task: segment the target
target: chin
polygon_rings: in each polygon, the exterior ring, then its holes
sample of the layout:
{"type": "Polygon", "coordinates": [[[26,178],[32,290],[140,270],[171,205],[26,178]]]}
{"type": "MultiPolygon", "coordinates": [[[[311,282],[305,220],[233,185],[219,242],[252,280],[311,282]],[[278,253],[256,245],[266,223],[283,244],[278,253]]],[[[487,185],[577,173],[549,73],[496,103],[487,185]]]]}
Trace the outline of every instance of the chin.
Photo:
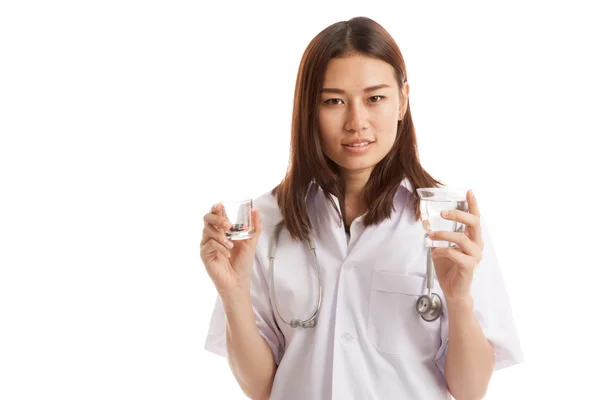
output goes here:
{"type": "Polygon", "coordinates": [[[345,159],[343,163],[337,163],[337,165],[346,170],[355,171],[370,169],[374,168],[377,164],[377,162],[373,161],[373,162],[365,160],[353,160],[349,161],[345,159]]]}

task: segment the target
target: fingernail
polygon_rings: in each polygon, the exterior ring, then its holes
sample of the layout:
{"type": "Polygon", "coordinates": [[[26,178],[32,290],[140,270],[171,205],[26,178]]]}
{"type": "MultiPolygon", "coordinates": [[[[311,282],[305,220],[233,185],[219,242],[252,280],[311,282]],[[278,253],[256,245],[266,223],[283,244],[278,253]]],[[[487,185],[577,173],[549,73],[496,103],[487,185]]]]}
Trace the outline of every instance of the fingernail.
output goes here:
{"type": "Polygon", "coordinates": [[[427,230],[426,235],[428,237],[432,237],[434,234],[435,233],[431,230],[427,230]]]}
{"type": "Polygon", "coordinates": [[[233,242],[228,240],[226,243],[227,248],[231,249],[232,247],[233,249],[234,244],[233,242]]]}
{"type": "Polygon", "coordinates": [[[442,211],[441,214],[443,217],[447,217],[449,214],[449,212],[447,211],[442,211]]]}

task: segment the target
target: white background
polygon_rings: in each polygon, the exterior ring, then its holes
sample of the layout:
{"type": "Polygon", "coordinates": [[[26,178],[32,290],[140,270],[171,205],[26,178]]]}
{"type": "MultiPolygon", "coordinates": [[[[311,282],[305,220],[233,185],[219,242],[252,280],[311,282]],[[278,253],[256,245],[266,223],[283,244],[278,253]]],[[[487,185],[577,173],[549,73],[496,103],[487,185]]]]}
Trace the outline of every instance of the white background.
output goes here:
{"type": "Polygon", "coordinates": [[[487,219],[510,294],[526,360],[524,364],[494,373],[486,399],[579,398],[597,396],[598,344],[596,291],[599,265],[597,253],[598,203],[599,70],[597,17],[584,2],[409,2],[306,2],[265,4],[258,2],[122,1],[1,2],[0,13],[0,399],[243,399],[225,359],[202,350],[216,292],[198,256],[203,214],[225,196],[259,196],[279,183],[287,167],[292,99],[298,63],[308,42],[327,25],[363,14],[381,23],[397,41],[406,60],[412,108],[423,166],[446,184],[472,188],[487,219]]]}

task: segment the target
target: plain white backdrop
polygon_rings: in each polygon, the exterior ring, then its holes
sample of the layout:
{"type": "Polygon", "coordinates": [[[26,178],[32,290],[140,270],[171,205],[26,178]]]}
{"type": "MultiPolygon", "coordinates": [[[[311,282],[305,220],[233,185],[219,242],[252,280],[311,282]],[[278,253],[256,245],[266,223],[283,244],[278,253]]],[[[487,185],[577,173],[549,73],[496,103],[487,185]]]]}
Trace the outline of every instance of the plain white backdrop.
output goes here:
{"type": "Polygon", "coordinates": [[[202,350],[216,294],[198,255],[203,216],[213,204],[228,196],[259,196],[279,183],[287,167],[293,92],[298,64],[308,42],[327,25],[363,14],[381,23],[398,42],[407,64],[411,106],[423,165],[434,176],[451,185],[472,188],[487,219],[508,288],[525,356],[525,363],[494,373],[486,399],[580,398],[597,396],[598,327],[596,291],[600,265],[597,254],[598,202],[599,94],[598,25],[590,4],[582,2],[406,2],[265,2],[121,1],[1,2],[0,9],[0,399],[243,399],[225,359],[202,350]]]}

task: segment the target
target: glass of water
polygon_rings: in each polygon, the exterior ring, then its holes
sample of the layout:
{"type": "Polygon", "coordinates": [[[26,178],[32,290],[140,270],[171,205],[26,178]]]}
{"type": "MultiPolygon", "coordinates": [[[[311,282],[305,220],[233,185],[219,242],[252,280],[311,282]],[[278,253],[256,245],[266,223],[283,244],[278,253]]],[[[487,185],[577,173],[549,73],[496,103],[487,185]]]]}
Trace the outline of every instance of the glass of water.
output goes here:
{"type": "Polygon", "coordinates": [[[246,200],[238,201],[224,201],[220,203],[223,205],[223,216],[227,218],[231,224],[231,228],[225,231],[226,237],[231,240],[242,240],[251,238],[255,231],[253,224],[252,217],[253,202],[251,198],[246,200]]]}
{"type": "MultiPolygon", "coordinates": [[[[455,221],[444,219],[440,214],[442,211],[455,209],[468,212],[468,205],[466,197],[468,189],[450,188],[419,188],[417,190],[420,200],[421,219],[424,230],[441,231],[464,232],[466,227],[465,224],[455,221]]],[[[425,236],[425,247],[459,247],[455,243],[448,241],[433,240],[425,236]]]]}

